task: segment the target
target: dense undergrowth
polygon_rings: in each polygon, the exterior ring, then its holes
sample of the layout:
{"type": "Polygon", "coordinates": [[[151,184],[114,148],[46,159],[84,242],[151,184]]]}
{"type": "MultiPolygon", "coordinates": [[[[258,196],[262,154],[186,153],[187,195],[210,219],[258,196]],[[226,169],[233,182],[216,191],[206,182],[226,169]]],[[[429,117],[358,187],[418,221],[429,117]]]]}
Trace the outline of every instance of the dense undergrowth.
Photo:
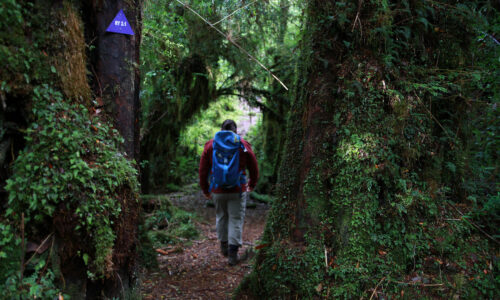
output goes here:
{"type": "Polygon", "coordinates": [[[158,267],[156,256],[159,254],[154,249],[161,249],[170,248],[170,251],[183,251],[183,246],[199,235],[199,232],[195,225],[196,215],[172,204],[168,195],[142,195],[141,198],[144,208],[143,213],[143,221],[140,227],[140,237],[141,241],[140,256],[143,266],[150,269],[158,267]]]}

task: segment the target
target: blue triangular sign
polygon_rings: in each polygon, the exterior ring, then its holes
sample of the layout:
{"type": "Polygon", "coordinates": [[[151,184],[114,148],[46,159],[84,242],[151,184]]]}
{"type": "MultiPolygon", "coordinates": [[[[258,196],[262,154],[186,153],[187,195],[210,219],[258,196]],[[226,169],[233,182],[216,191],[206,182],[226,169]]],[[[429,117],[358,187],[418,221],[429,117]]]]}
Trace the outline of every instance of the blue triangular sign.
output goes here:
{"type": "Polygon", "coordinates": [[[123,34],[134,35],[134,33],[125,15],[122,10],[120,10],[108,27],[106,31],[111,32],[123,34]]]}

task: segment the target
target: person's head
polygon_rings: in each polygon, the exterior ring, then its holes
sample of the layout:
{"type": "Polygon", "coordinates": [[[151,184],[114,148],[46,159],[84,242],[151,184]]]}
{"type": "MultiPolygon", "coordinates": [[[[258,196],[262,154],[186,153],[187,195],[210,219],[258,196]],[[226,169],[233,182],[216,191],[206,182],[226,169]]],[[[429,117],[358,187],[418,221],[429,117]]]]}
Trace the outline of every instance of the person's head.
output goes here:
{"type": "Polygon", "coordinates": [[[237,126],[235,122],[233,120],[227,119],[222,123],[221,130],[225,130],[234,131],[232,132],[237,133],[237,126]]]}

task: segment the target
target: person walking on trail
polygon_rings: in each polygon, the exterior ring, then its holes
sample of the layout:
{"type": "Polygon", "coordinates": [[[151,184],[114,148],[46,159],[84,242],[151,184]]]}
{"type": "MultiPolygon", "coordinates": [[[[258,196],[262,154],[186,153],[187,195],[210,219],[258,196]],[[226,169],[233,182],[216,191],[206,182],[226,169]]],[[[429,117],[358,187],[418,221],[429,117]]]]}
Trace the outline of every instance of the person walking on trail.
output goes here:
{"type": "Polygon", "coordinates": [[[206,198],[214,198],[216,209],[216,230],[222,254],[227,257],[229,265],[236,265],[239,261],[238,250],[242,245],[242,233],[247,199],[250,191],[254,189],[258,181],[259,173],[257,161],[250,144],[238,135],[236,123],[232,120],[225,120],[221,127],[221,131],[217,132],[214,138],[206,143],[200,160],[199,173],[200,186],[206,198]],[[249,172],[249,180],[247,180],[246,172],[247,168],[249,172]]]}

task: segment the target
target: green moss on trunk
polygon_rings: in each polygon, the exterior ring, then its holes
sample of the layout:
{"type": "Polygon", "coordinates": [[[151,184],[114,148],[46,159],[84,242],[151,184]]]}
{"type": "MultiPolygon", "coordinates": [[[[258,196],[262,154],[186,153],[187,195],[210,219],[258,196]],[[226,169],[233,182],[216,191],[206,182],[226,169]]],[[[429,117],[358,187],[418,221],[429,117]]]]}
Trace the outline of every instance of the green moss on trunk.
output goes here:
{"type": "Polygon", "coordinates": [[[461,103],[446,102],[447,98],[456,93],[472,94],[475,90],[456,83],[456,77],[466,76],[457,67],[470,67],[472,62],[470,57],[474,11],[467,4],[450,14],[448,5],[435,7],[423,2],[348,2],[318,0],[308,2],[308,17],[302,50],[303,62],[298,81],[278,184],[279,192],[269,216],[262,242],[265,246],[257,256],[254,271],[243,282],[238,292],[254,298],[349,298],[370,297],[375,286],[386,297],[445,297],[491,297],[500,290],[492,274],[482,272],[480,265],[487,264],[487,257],[494,253],[495,246],[463,222],[449,222],[461,216],[452,208],[456,203],[465,207],[472,205],[454,187],[465,181],[463,164],[467,139],[453,132],[465,127],[461,103]],[[443,75],[435,66],[457,71],[443,75]],[[447,48],[446,59],[436,54],[447,48]],[[421,13],[422,19],[406,18],[421,13]],[[470,265],[471,254],[478,264],[470,265]],[[489,253],[479,258],[475,253],[482,252],[489,253]],[[465,282],[460,274],[471,279],[465,282]],[[447,36],[439,28],[446,28],[447,36]]]}

